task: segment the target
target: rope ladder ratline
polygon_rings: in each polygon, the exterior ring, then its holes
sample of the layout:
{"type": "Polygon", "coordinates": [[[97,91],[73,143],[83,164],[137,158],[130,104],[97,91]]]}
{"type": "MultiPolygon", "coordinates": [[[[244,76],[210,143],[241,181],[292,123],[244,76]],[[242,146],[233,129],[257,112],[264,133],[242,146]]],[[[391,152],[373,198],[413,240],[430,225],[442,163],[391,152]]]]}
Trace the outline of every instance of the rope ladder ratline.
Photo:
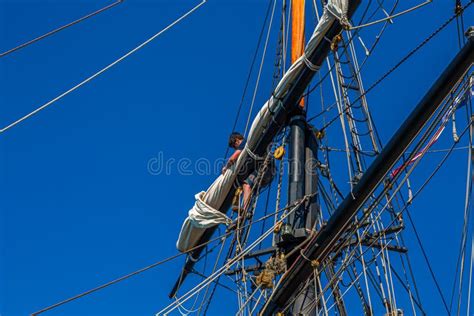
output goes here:
{"type": "MultiPolygon", "coordinates": [[[[402,181],[395,190],[392,196],[379,213],[376,219],[380,218],[382,212],[386,209],[388,205],[395,196],[396,193],[401,189],[402,185],[408,178],[408,177],[413,171],[417,165],[420,161],[419,159],[410,169],[407,174],[402,181]]],[[[452,150],[447,153],[438,166],[428,178],[427,180],[420,188],[415,194],[412,199],[412,201],[418,196],[425,187],[426,183],[431,180],[433,176],[439,169],[449,156],[451,154],[452,150]]],[[[347,263],[334,275],[335,279],[340,273],[344,271],[344,267],[347,263]]],[[[412,203],[404,205],[404,208],[397,214],[401,214],[412,203]]],[[[391,227],[395,222],[396,218],[394,218],[391,223],[387,227],[387,229],[391,227]]],[[[461,133],[460,138],[464,135],[466,131],[469,126],[467,126],[465,130],[461,133]]],[[[458,143],[454,143],[451,149],[455,148],[458,143]]],[[[369,225],[365,231],[363,235],[368,232],[369,225]]],[[[350,232],[349,235],[353,235],[350,232]]]]}
{"type": "MultiPolygon", "coordinates": [[[[356,74],[351,75],[354,77],[345,77],[342,73],[342,68],[339,62],[339,56],[336,51],[334,54],[335,64],[338,81],[338,85],[339,89],[342,89],[342,94],[339,90],[339,98],[336,94],[336,104],[339,104],[338,99],[344,99],[345,106],[349,109],[350,103],[347,88],[344,88],[344,78],[352,79],[351,83],[355,80],[360,70],[355,69],[353,70],[356,74]]],[[[362,152],[361,147],[360,149],[361,142],[358,138],[360,134],[356,133],[356,121],[359,121],[352,117],[352,113],[346,113],[349,122],[351,134],[356,134],[352,136],[352,147],[357,148],[356,157],[356,161],[359,171],[357,172],[363,172],[364,167],[361,166],[362,158],[358,157],[358,152],[362,152]]],[[[353,44],[349,32],[347,32],[349,36],[349,45],[352,49],[353,44]]],[[[367,279],[365,279],[367,292],[370,301],[370,292],[368,288],[367,279]]],[[[343,50],[346,52],[347,62],[350,66],[351,61],[348,55],[346,50],[343,50]]],[[[315,6],[315,12],[317,17],[319,17],[318,11],[315,6]]],[[[330,63],[328,59],[327,60],[328,68],[331,69],[330,63]]],[[[377,148],[375,141],[373,139],[373,146],[377,148]]],[[[364,273],[364,277],[366,278],[365,269],[363,269],[364,273]]],[[[346,139],[346,148],[348,147],[347,142],[347,136],[346,139]]],[[[369,131],[373,129],[373,127],[369,127],[369,131]]],[[[367,119],[362,122],[366,122],[370,119],[367,119]]],[[[357,66],[355,65],[352,67],[357,68],[357,66]]],[[[356,58],[353,54],[352,58],[356,58]]],[[[361,95],[364,91],[360,91],[361,95]]],[[[370,113],[366,116],[370,117],[370,113]]],[[[332,73],[330,73],[331,77],[332,80],[332,73]]],[[[352,106],[353,109],[357,107],[352,106]]],[[[334,81],[332,82],[334,87],[334,81]]],[[[360,81],[359,83],[360,87],[361,85],[360,81]]],[[[349,156],[347,160],[350,160],[349,156]]],[[[347,152],[350,150],[346,150],[347,152]]],[[[343,129],[344,131],[344,124],[343,129]]],[[[352,186],[352,179],[351,184],[352,186]]],[[[342,121],[342,115],[341,118],[342,121]]]]}
{"type": "MultiPolygon", "coordinates": [[[[432,39],[436,36],[450,24],[459,15],[455,13],[448,19],[439,27],[432,33],[401,59],[391,68],[386,72],[369,87],[364,93],[360,95],[360,97],[353,100],[353,104],[358,101],[365,96],[370,92],[403,64],[424,46],[432,39]]],[[[338,114],[334,117],[319,130],[324,130],[335,122],[341,114],[338,114]]],[[[470,0],[467,4],[462,7],[463,12],[471,6],[474,0],[470,0]]],[[[315,115],[308,119],[308,122],[318,117],[326,111],[322,111],[322,112],[315,115]]]]}
{"type": "MultiPolygon", "coordinates": [[[[366,52],[366,56],[361,64],[357,73],[356,72],[356,76],[359,76],[364,66],[374,50],[379,43],[381,38],[387,27],[390,23],[389,21],[385,21],[385,22],[379,33],[376,35],[374,44],[368,50],[363,42],[359,35],[358,35],[361,29],[356,29],[352,36],[350,36],[349,41],[350,45],[356,36],[361,43],[364,48],[366,52]]],[[[333,69],[333,67],[330,67],[327,73],[312,87],[308,91],[303,97],[305,97],[324,82],[329,74],[333,69]]],[[[388,16],[391,14],[393,14],[398,5],[399,0],[397,0],[388,14],[381,5],[379,2],[380,9],[388,16]]],[[[360,19],[359,24],[365,23],[364,20],[368,11],[371,2],[369,2],[365,11],[360,19]]],[[[323,114],[335,106],[333,103],[329,108],[310,118],[308,121],[310,121],[323,114]]],[[[313,0],[313,4],[316,17],[319,17],[319,12],[315,0],[313,0]]],[[[373,18],[377,11],[376,9],[367,19],[367,21],[373,18]]],[[[345,45],[343,54],[348,48],[347,45],[345,45]]],[[[353,84],[355,80],[352,80],[349,85],[353,84]]],[[[361,97],[364,97],[366,93],[365,94],[365,90],[361,97]]],[[[354,102],[358,101],[360,99],[356,99],[354,102]]],[[[346,32],[349,34],[351,32],[346,32]]]]}
{"type": "MultiPolygon", "coordinates": [[[[34,114],[36,110],[29,114],[31,114],[21,119],[13,124],[14,125],[21,122],[22,120],[26,119],[30,116],[34,114]]],[[[6,126],[8,127],[1,130],[0,131],[0,132],[4,132],[7,129],[14,126],[6,126]]],[[[105,69],[97,74],[98,75],[104,71],[108,69],[106,66],[107,69],[105,69]]],[[[61,98],[65,95],[61,95],[60,98],[61,98]]],[[[71,90],[66,93],[72,92],[73,90],[71,92],[71,90]]],[[[200,4],[202,4],[206,1],[204,1],[200,4]]],[[[53,102],[60,100],[58,99],[53,102]]],[[[84,82],[83,82],[84,84],[88,81],[84,82]]],[[[81,86],[76,86],[77,88],[81,86]]],[[[41,107],[38,111],[42,109],[41,107]]],[[[90,80],[94,79],[90,77],[91,78],[90,80]]],[[[87,78],[86,80],[88,80],[87,78]]],[[[82,85],[82,83],[80,84],[82,85]]],[[[49,103],[48,105],[50,105],[49,103]]]]}
{"type": "MultiPolygon", "coordinates": [[[[417,193],[415,196],[415,198],[418,194],[423,188],[423,186],[417,193]]],[[[400,185],[397,189],[398,190],[394,193],[397,193],[401,187],[400,185]]],[[[388,203],[394,198],[392,197],[388,202],[388,203]]],[[[409,178],[407,176],[405,181],[409,178]]],[[[413,170],[415,166],[413,166],[412,169],[413,170]]],[[[381,213],[380,213],[378,217],[380,217],[381,213]]],[[[454,143],[453,147],[453,149],[455,145],[454,143]]],[[[384,210],[386,207],[385,205],[384,210]]],[[[419,162],[418,160],[417,164],[419,162]]],[[[390,227],[392,225],[391,223],[390,227]]],[[[449,154],[448,152],[448,154],[447,157],[449,154]]],[[[437,171],[436,169],[435,172],[437,171]]],[[[392,283],[394,282],[389,282],[392,283]]]]}
{"type": "Polygon", "coordinates": [[[142,43],[108,65],[71,88],[63,93],[15,121],[0,129],[0,133],[2,133],[31,117],[37,113],[53,104],[67,95],[81,87],[87,83],[91,81],[127,58],[131,55],[139,50],[170,29],[174,26],[179,23],[193,13],[198,9],[205,4],[207,0],[202,0],[201,2],[181,16],[163,29],[142,43]]]}

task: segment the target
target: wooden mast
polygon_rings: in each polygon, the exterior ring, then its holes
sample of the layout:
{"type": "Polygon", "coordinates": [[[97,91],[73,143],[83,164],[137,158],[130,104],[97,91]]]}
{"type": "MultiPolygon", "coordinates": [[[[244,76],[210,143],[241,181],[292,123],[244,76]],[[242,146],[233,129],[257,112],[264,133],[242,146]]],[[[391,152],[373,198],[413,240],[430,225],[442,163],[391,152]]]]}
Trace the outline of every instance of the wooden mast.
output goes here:
{"type": "MultiPolygon", "coordinates": [[[[292,24],[291,28],[292,32],[291,41],[291,63],[293,64],[298,58],[302,56],[304,52],[305,42],[305,0],[293,0],[291,3],[291,18],[292,24]]],[[[301,108],[304,108],[304,98],[300,102],[301,108]]]]}

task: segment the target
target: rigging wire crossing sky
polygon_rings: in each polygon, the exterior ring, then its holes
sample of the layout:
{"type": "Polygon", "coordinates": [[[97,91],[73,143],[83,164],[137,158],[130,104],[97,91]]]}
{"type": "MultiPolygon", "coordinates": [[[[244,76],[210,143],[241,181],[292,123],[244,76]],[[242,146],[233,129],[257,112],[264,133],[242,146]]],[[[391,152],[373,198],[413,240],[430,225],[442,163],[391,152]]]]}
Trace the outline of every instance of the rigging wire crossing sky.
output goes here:
{"type": "Polygon", "coordinates": [[[2,133],[18,124],[32,116],[61,99],[65,96],[76,90],[85,84],[91,81],[102,74],[122,61],[148,44],[180,22],[190,15],[200,7],[206,3],[206,0],[203,1],[187,12],[176,20],[154,35],[133,49],[128,52],[124,55],[100,70],[65,92],[56,97],[50,101],[39,107],[33,111],[13,122],[0,130],[0,133],[2,133]]]}
{"type": "MultiPolygon", "coordinates": [[[[220,172],[217,166],[224,152],[267,9],[274,1],[119,1],[101,0],[50,2],[0,0],[0,72],[0,199],[0,314],[9,316],[26,315],[114,280],[120,282],[43,313],[47,315],[153,315],[172,303],[167,296],[183,264],[182,256],[177,255],[175,244],[182,222],[194,200],[194,195],[208,187],[220,172]],[[129,273],[142,270],[140,275],[120,280],[129,273]],[[174,258],[155,267],[153,263],[169,257],[174,258]],[[209,168],[199,169],[203,160],[209,168]],[[49,107],[60,100],[60,107],[49,107]],[[9,53],[12,47],[22,47],[9,53]]],[[[467,132],[431,182],[410,207],[410,212],[444,295],[450,298],[463,218],[468,151],[467,132]]],[[[457,24],[454,19],[414,53],[367,95],[369,107],[385,144],[459,49],[457,24]]],[[[413,1],[387,16],[378,16],[364,25],[353,24],[354,31],[361,30],[360,38],[353,42],[362,53],[375,41],[379,27],[390,21],[376,48],[371,52],[361,76],[368,87],[453,16],[454,1],[413,1]]],[[[271,93],[279,28],[275,27],[262,34],[269,46],[260,47],[255,68],[243,104],[243,115],[234,128],[243,133],[248,127],[247,114],[254,103],[253,116],[271,93]]],[[[444,309],[413,232],[406,231],[407,241],[424,307],[428,315],[444,314],[444,309]]],[[[451,133],[444,132],[420,162],[420,178],[409,179],[415,193],[453,144],[451,133]]],[[[235,294],[221,288],[207,315],[226,315],[235,294]]],[[[308,0],[307,39],[317,21],[308,0]]],[[[321,110],[317,95],[310,103],[308,117],[318,114],[321,110]]],[[[472,7],[463,14],[465,27],[474,22],[472,7]]],[[[344,161],[344,151],[334,145],[335,162],[344,161]]],[[[459,110],[459,122],[465,119],[464,110],[459,110]]],[[[276,15],[282,2],[276,0],[276,15]]],[[[327,114],[327,123],[336,112],[327,114]]]]}

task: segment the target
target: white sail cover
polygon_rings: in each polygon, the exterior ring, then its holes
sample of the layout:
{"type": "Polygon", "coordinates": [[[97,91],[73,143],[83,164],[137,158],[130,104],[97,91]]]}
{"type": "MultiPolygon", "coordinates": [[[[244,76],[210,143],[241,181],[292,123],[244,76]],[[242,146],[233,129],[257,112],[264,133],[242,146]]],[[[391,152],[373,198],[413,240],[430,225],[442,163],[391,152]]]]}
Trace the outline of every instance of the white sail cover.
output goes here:
{"type": "Polygon", "coordinates": [[[314,71],[318,71],[319,67],[312,65],[306,56],[310,56],[318,46],[322,40],[326,40],[325,35],[334,22],[338,20],[343,24],[348,22],[346,17],[348,6],[348,0],[329,0],[317,25],[310,39],[305,48],[304,54],[297,60],[293,64],[280,81],[275,90],[274,94],[263,106],[256,116],[252,124],[247,140],[245,149],[239,156],[237,162],[222,175],[219,176],[204,194],[196,195],[196,204],[190,211],[182,227],[177,243],[178,251],[185,252],[196,246],[206,229],[221,223],[228,223],[223,218],[219,220],[214,219],[212,220],[204,219],[209,215],[199,216],[195,216],[199,204],[201,203],[207,206],[207,210],[212,210],[212,216],[216,215],[214,211],[225,216],[224,214],[218,211],[229,193],[236,179],[237,173],[249,154],[253,156],[252,152],[263,134],[271,119],[271,113],[279,106],[278,101],[284,97],[292,83],[307,66],[314,71]]]}
{"type": "Polygon", "coordinates": [[[211,207],[202,200],[205,195],[205,192],[201,192],[195,195],[196,202],[188,213],[188,216],[184,222],[178,239],[177,246],[178,250],[185,251],[196,237],[197,236],[202,236],[202,234],[206,229],[219,224],[224,224],[228,225],[232,222],[225,214],[211,207]]]}

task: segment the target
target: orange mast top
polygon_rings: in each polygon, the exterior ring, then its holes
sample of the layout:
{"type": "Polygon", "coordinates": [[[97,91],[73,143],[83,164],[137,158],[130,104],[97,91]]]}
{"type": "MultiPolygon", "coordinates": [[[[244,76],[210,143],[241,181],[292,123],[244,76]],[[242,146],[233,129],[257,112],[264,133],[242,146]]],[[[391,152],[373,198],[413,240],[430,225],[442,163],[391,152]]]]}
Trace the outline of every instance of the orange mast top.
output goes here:
{"type": "MultiPolygon", "coordinates": [[[[298,58],[302,56],[304,52],[305,42],[305,0],[293,0],[291,4],[292,33],[291,40],[291,63],[293,64],[298,58]]],[[[300,106],[304,109],[304,98],[300,102],[300,106]]]]}

